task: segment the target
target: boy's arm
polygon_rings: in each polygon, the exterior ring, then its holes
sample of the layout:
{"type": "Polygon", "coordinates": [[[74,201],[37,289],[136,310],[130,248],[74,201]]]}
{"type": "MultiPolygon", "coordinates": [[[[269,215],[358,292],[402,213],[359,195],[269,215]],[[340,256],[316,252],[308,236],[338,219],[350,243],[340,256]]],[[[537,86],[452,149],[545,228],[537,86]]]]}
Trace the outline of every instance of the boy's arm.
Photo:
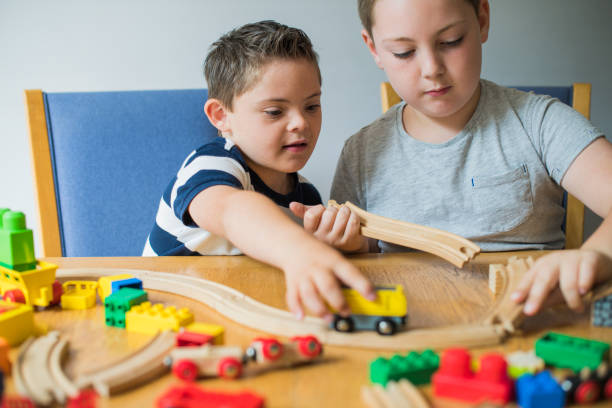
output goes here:
{"type": "Polygon", "coordinates": [[[580,249],[552,253],[538,259],[513,296],[516,302],[521,302],[526,298],[525,313],[530,315],[537,312],[548,293],[554,289],[558,284],[569,306],[576,310],[582,310],[583,306],[580,296],[586,293],[594,283],[612,279],[612,144],[602,137],[594,141],[578,155],[567,171],[561,183],[564,188],[605,220],[580,249]]]}
{"type": "Polygon", "coordinates": [[[315,239],[286,216],[271,200],[260,193],[242,190],[222,185],[217,185],[203,190],[192,201],[189,206],[189,214],[197,225],[215,234],[225,237],[246,254],[254,258],[282,269],[285,273],[287,289],[286,297],[289,308],[298,317],[303,316],[302,304],[318,316],[328,316],[329,312],[323,300],[344,315],[350,312],[343,296],[336,278],[359,291],[363,295],[369,298],[375,298],[372,284],[349,262],[333,249],[315,239]]]}

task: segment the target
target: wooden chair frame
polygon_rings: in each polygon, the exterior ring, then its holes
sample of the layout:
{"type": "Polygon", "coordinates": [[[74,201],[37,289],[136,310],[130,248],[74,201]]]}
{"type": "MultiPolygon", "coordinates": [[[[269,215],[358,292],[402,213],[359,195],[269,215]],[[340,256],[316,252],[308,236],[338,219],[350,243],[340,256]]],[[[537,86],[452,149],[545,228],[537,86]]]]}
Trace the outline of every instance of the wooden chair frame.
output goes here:
{"type": "MultiPolygon", "coordinates": [[[[584,204],[575,197],[568,193],[567,197],[565,231],[565,249],[571,249],[581,248],[584,238],[584,204]]],[[[572,107],[588,119],[590,119],[591,83],[573,83],[572,107]]],[[[402,101],[394,90],[389,82],[383,82],[381,85],[381,101],[383,114],[392,106],[402,101]]]]}

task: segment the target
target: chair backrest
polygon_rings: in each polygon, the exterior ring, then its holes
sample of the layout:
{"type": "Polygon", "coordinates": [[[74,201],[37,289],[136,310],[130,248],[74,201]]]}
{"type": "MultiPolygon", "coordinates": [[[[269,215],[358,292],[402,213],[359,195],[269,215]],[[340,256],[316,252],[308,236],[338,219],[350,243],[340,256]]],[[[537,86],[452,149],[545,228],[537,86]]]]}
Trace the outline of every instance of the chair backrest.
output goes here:
{"type": "MultiPolygon", "coordinates": [[[[588,119],[590,119],[591,84],[585,83],[575,83],[570,87],[514,87],[517,89],[525,91],[532,91],[538,94],[549,95],[572,107],[588,119]]],[[[584,224],[584,204],[570,194],[564,194],[564,205],[566,209],[566,216],[563,227],[565,234],[565,249],[571,249],[579,248],[583,244],[584,224]]],[[[400,102],[401,98],[394,90],[389,82],[383,82],[381,85],[381,103],[383,113],[387,111],[390,107],[400,102]]]]}
{"type": "Polygon", "coordinates": [[[43,256],[139,256],[153,224],[161,196],[166,186],[190,152],[218,134],[208,121],[202,109],[208,93],[205,89],[189,90],[95,92],[71,93],[44,93],[40,90],[25,90],[26,113],[28,119],[36,194],[43,256]]]}

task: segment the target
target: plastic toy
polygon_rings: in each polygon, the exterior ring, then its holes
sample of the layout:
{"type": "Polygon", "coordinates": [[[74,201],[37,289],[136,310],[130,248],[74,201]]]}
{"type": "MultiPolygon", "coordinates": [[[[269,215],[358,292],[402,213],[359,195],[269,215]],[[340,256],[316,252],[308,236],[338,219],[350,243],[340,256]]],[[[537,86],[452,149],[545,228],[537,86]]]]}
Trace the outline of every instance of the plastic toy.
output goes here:
{"type": "Polygon", "coordinates": [[[106,298],[105,307],[105,322],[107,326],[112,326],[122,328],[126,328],[126,313],[135,305],[141,304],[147,300],[148,294],[144,291],[139,289],[135,289],[127,287],[113,293],[106,298]]]}
{"type": "Polygon", "coordinates": [[[185,331],[203,334],[213,336],[213,345],[220,345],[224,344],[224,327],[220,325],[203,323],[198,322],[194,322],[184,327],[185,331]]]}
{"type": "Polygon", "coordinates": [[[0,266],[0,289],[4,300],[43,307],[60,303],[62,292],[62,287],[60,283],[55,280],[56,265],[41,261],[38,261],[36,268],[31,270],[23,271],[17,271],[0,266]]]}
{"type": "Polygon", "coordinates": [[[611,294],[594,301],[592,308],[592,324],[595,326],[612,327],[612,294],[611,294]]]}
{"type": "Polygon", "coordinates": [[[264,399],[255,393],[248,391],[243,391],[238,393],[234,393],[204,390],[194,385],[187,384],[179,387],[172,387],[169,389],[157,399],[156,407],[161,408],[217,408],[221,407],[226,408],[263,408],[264,404],[264,399]]]}
{"type": "Polygon", "coordinates": [[[96,300],[96,294],[97,282],[93,281],[68,281],[63,283],[63,294],[61,297],[61,306],[63,309],[76,310],[81,310],[90,308],[95,306],[96,300]]]}
{"type": "Polygon", "coordinates": [[[587,368],[582,369],[579,374],[568,376],[561,381],[561,387],[566,393],[568,401],[581,404],[584,403],[592,403],[601,399],[612,400],[612,371],[608,363],[603,363],[595,370],[591,370],[587,368]]]}
{"type": "Polygon", "coordinates": [[[331,327],[340,332],[351,332],[355,330],[375,330],[382,335],[390,335],[395,334],[398,328],[406,325],[407,313],[407,305],[401,284],[388,287],[376,287],[377,299],[373,301],[368,300],[361,296],[356,290],[348,288],[341,289],[351,310],[351,316],[345,317],[335,314],[331,327]]]}
{"type": "Polygon", "coordinates": [[[86,390],[81,390],[77,396],[69,398],[66,405],[66,408],[96,408],[96,400],[98,399],[98,395],[95,390],[89,389],[84,389],[86,390]]]}
{"type": "MultiPolygon", "coordinates": [[[[120,289],[117,285],[113,286],[114,281],[127,281],[128,285],[133,282],[138,287],[138,282],[130,280],[135,278],[130,274],[120,274],[118,275],[106,276],[98,278],[98,296],[104,305],[106,297],[110,295],[113,291],[117,291],[120,289]]],[[[142,289],[142,282],[140,282],[140,287],[136,289],[142,289]]]]}
{"type": "Polygon", "coordinates": [[[176,336],[176,347],[195,347],[202,346],[206,344],[214,345],[214,340],[213,336],[205,334],[187,331],[182,328],[176,336]]]}
{"type": "Polygon", "coordinates": [[[246,355],[249,361],[254,362],[258,367],[265,368],[272,368],[287,367],[306,362],[310,362],[319,357],[322,352],[322,346],[316,337],[312,336],[292,337],[289,342],[281,343],[277,340],[273,338],[256,338],[246,350],[246,355]]]}
{"type": "Polygon", "coordinates": [[[465,349],[448,349],[443,353],[439,370],[432,376],[433,392],[435,396],[451,398],[473,403],[480,403],[486,401],[505,404],[511,400],[513,393],[513,385],[507,373],[507,364],[502,355],[495,353],[483,355],[480,360],[480,370],[474,374],[470,367],[470,353],[465,349]]]}
{"type": "Polygon", "coordinates": [[[536,356],[534,349],[529,351],[517,351],[506,355],[506,360],[508,364],[508,372],[512,379],[516,379],[525,374],[534,374],[544,369],[545,365],[544,361],[540,358],[536,356]]]}
{"type": "Polygon", "coordinates": [[[0,336],[6,340],[10,346],[14,346],[18,345],[28,337],[34,335],[36,331],[36,327],[34,323],[33,310],[31,306],[0,300],[0,336]]]}
{"type": "Polygon", "coordinates": [[[575,371],[580,371],[582,368],[587,367],[593,370],[597,368],[603,360],[608,360],[610,345],[603,342],[565,335],[552,332],[550,332],[535,342],[535,351],[536,355],[544,360],[547,364],[562,368],[569,368],[575,371]]]}
{"type": "Polygon", "coordinates": [[[126,330],[149,334],[153,334],[159,331],[168,330],[178,331],[182,327],[192,323],[194,319],[193,314],[186,308],[177,309],[173,306],[164,307],[163,303],[153,305],[147,301],[133,307],[125,314],[126,330]]]}
{"type": "MultiPolygon", "coordinates": [[[[11,371],[11,363],[9,357],[10,346],[8,342],[4,337],[0,337],[0,372],[8,375],[11,371]]],[[[0,399],[1,402],[1,396],[0,399]]]]}
{"type": "Polygon", "coordinates": [[[562,408],[565,404],[565,393],[561,387],[551,375],[549,371],[543,371],[536,375],[526,374],[517,379],[516,386],[517,401],[521,408],[562,408]]]}
{"type": "Polygon", "coordinates": [[[370,381],[384,386],[390,381],[397,381],[401,379],[407,379],[413,384],[420,385],[429,383],[432,375],[439,367],[439,355],[432,350],[428,349],[420,353],[412,351],[405,356],[398,354],[393,355],[390,359],[379,357],[370,364],[370,381]]]}
{"type": "Polygon", "coordinates": [[[3,207],[0,211],[0,265],[6,268],[18,271],[30,270],[36,267],[36,261],[34,253],[33,235],[32,230],[26,228],[26,222],[25,215],[21,212],[11,211],[3,207]]]}
{"type": "Polygon", "coordinates": [[[182,380],[191,381],[195,381],[196,378],[205,376],[212,377],[219,377],[227,379],[234,379],[241,376],[244,362],[244,354],[242,348],[231,346],[212,346],[208,344],[200,347],[188,347],[176,348],[171,351],[168,359],[164,363],[171,366],[173,374],[182,380]]]}

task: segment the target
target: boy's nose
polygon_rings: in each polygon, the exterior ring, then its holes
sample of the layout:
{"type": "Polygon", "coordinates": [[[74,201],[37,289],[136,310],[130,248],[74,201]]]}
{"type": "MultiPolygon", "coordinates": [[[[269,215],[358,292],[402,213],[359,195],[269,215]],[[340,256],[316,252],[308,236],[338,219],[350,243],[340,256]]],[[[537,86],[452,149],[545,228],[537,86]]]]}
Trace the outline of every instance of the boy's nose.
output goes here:
{"type": "Polygon", "coordinates": [[[432,50],[421,53],[421,71],[424,78],[433,78],[437,77],[445,72],[445,67],[441,57],[437,52],[432,50]]]}
{"type": "Polygon", "coordinates": [[[288,131],[297,132],[295,131],[300,131],[305,129],[307,125],[307,122],[303,114],[296,112],[291,115],[291,116],[287,127],[288,131]]]}

